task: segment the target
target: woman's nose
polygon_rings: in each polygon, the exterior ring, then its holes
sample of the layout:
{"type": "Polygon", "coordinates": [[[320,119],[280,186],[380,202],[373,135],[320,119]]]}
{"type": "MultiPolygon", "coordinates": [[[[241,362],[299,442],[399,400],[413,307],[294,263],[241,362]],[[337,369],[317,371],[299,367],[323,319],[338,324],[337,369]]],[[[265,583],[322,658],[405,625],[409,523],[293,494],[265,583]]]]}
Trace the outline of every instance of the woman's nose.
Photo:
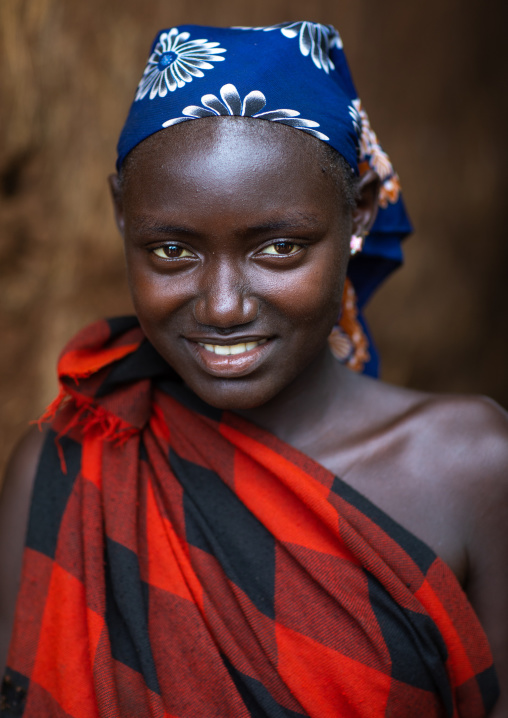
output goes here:
{"type": "Polygon", "coordinates": [[[194,317],[201,324],[213,327],[221,331],[252,322],[258,316],[259,304],[258,299],[254,296],[245,278],[240,271],[228,262],[222,262],[210,267],[203,274],[199,295],[194,304],[194,317]]]}

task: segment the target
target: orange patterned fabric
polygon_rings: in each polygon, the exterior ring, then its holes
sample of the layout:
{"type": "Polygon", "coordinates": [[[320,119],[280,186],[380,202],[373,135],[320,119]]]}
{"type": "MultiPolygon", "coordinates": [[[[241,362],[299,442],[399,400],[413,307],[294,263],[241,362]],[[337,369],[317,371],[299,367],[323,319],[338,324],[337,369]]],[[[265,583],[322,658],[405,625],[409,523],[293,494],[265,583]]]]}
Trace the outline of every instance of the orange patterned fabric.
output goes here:
{"type": "Polygon", "coordinates": [[[497,685],[487,640],[472,609],[451,571],[430,549],[340,479],[278,439],[233,415],[210,407],[192,394],[146,341],[134,318],[94,324],[72,341],[60,360],[61,397],[41,459],[33,496],[15,624],[2,695],[2,716],[100,718],[143,716],[166,718],[299,718],[380,718],[481,718],[496,701],[497,685]]]}
{"type": "Polygon", "coordinates": [[[369,347],[369,341],[359,320],[359,313],[356,294],[351,280],[346,277],[341,305],[341,312],[337,323],[333,328],[329,336],[328,341],[332,353],[339,361],[355,371],[362,372],[370,358],[369,347]]]}

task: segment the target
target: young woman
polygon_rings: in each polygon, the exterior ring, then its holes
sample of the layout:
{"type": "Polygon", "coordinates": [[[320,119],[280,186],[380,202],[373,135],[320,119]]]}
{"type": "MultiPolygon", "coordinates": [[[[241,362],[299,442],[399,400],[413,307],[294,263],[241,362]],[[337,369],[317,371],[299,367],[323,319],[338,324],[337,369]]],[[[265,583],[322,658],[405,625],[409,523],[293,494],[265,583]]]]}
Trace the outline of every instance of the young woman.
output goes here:
{"type": "Polygon", "coordinates": [[[30,433],[11,461],[0,508],[1,584],[0,604],[5,653],[16,611],[3,688],[2,715],[49,716],[330,716],[458,716],[472,718],[506,715],[508,694],[506,482],[508,424],[503,411],[485,399],[428,395],[387,385],[365,375],[375,373],[375,360],[358,308],[400,258],[399,242],[409,229],[395,172],[371,129],[351,80],[338,34],[332,27],[303,22],[269,28],[175,28],[159,32],[119,143],[118,173],[110,181],[137,317],[104,321],[86,329],[67,346],[58,365],[62,392],[45,417],[52,423],[42,434],[30,433]]]}

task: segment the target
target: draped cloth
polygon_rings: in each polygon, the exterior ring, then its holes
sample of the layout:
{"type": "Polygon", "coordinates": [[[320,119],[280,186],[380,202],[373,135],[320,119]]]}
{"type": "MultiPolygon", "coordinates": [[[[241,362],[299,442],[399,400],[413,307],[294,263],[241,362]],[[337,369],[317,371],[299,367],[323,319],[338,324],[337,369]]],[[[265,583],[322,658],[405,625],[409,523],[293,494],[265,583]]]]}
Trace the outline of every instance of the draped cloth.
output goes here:
{"type": "Polygon", "coordinates": [[[135,716],[169,718],[315,717],[320,718],[484,717],[497,698],[497,685],[487,638],[452,572],[430,549],[347,484],[301,453],[233,414],[211,408],[190,392],[148,343],[134,317],[99,322],[80,333],[67,347],[58,363],[62,393],[49,412],[55,414],[41,458],[32,499],[21,586],[2,697],[2,716],[102,718],[135,716]]]}

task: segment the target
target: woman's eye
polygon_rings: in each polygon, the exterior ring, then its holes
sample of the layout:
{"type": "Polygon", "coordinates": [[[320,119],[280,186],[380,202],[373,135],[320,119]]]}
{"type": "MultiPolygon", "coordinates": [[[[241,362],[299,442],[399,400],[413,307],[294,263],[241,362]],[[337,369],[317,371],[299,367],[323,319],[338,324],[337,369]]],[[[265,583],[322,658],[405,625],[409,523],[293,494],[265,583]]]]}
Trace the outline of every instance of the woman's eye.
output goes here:
{"type": "Polygon", "coordinates": [[[276,242],[270,245],[263,249],[260,253],[266,255],[274,255],[285,256],[289,255],[294,254],[301,248],[300,245],[290,242],[282,241],[280,242],[276,242]]]}
{"type": "Polygon", "coordinates": [[[152,250],[155,255],[164,259],[176,259],[192,257],[194,256],[190,251],[180,246],[176,245],[164,245],[164,246],[156,248],[152,250]]]}

